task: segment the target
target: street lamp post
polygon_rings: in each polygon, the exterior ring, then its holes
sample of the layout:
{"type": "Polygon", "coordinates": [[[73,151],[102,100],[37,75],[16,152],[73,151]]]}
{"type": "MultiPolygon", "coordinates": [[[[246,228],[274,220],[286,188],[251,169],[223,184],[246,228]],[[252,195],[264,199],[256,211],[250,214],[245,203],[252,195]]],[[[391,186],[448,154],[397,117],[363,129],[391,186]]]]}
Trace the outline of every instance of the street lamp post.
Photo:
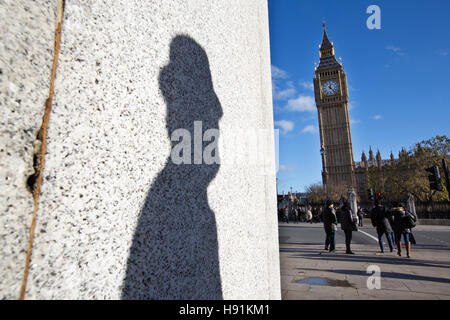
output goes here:
{"type": "Polygon", "coordinates": [[[320,150],[320,152],[322,160],[322,168],[323,166],[322,175],[323,184],[325,189],[325,192],[328,196],[327,187],[326,175],[325,166],[325,161],[324,157],[325,155],[325,151],[323,147],[323,145],[320,150]]]}

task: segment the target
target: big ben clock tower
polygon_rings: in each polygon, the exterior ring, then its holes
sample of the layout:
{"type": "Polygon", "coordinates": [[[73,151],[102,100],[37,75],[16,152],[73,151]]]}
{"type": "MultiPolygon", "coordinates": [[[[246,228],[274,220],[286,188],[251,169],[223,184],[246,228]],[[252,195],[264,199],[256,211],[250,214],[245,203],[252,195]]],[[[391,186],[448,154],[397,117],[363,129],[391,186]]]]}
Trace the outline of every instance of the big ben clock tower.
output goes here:
{"type": "Polygon", "coordinates": [[[343,192],[344,188],[357,186],[355,182],[353,150],[348,109],[348,92],[346,76],[342,64],[337,61],[335,56],[333,44],[328,38],[324,23],[323,25],[323,38],[320,47],[320,61],[315,70],[314,84],[315,98],[318,114],[322,160],[322,165],[323,169],[322,174],[323,183],[328,192],[343,192]]]}

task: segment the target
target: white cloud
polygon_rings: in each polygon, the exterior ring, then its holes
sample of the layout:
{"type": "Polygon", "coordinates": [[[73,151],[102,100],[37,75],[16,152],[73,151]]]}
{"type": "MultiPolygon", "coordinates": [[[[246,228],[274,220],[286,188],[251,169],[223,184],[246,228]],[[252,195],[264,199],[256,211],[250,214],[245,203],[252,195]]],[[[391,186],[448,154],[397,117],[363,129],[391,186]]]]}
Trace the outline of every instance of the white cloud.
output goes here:
{"type": "Polygon", "coordinates": [[[311,82],[305,81],[301,81],[299,82],[300,86],[301,86],[305,89],[310,90],[314,90],[314,86],[312,80],[311,82]]]}
{"type": "Polygon", "coordinates": [[[352,110],[356,108],[357,107],[357,103],[354,101],[349,101],[348,106],[348,110],[352,110]]]}
{"type": "Polygon", "coordinates": [[[360,120],[350,119],[350,124],[354,125],[360,123],[360,120]]]}
{"type": "Polygon", "coordinates": [[[357,89],[349,84],[348,85],[348,89],[350,92],[353,91],[357,91],[357,89]]]}
{"type": "Polygon", "coordinates": [[[394,45],[390,45],[386,47],[386,50],[390,51],[400,56],[404,56],[404,53],[400,47],[392,46],[394,45]]]}
{"type": "Polygon", "coordinates": [[[280,127],[281,129],[281,134],[285,134],[293,130],[294,128],[294,123],[290,121],[284,120],[278,120],[280,121],[275,121],[274,123],[276,127],[280,127]]]}
{"type": "Polygon", "coordinates": [[[285,108],[286,110],[291,111],[306,112],[304,111],[312,112],[316,110],[314,97],[300,94],[296,99],[294,99],[288,100],[288,102],[285,108]]]}
{"type": "Polygon", "coordinates": [[[448,51],[447,51],[443,49],[441,50],[439,50],[438,53],[439,56],[444,57],[448,56],[448,51]]]}
{"type": "Polygon", "coordinates": [[[272,78],[275,79],[286,79],[288,76],[287,72],[273,65],[271,67],[272,78]]]}
{"type": "Polygon", "coordinates": [[[276,83],[273,87],[274,89],[273,92],[273,96],[275,100],[285,100],[294,97],[296,94],[296,90],[292,81],[288,81],[286,84],[287,88],[283,90],[279,90],[278,86],[276,86],[276,83]]]}
{"type": "Polygon", "coordinates": [[[314,133],[318,132],[318,128],[313,125],[307,125],[307,126],[303,128],[302,133],[314,133]]]}
{"type": "Polygon", "coordinates": [[[372,119],[377,120],[383,119],[382,118],[382,116],[380,115],[376,115],[372,116],[372,119]]]}
{"type": "Polygon", "coordinates": [[[293,167],[285,165],[280,165],[278,170],[279,172],[286,171],[292,171],[293,169],[293,167]]]}

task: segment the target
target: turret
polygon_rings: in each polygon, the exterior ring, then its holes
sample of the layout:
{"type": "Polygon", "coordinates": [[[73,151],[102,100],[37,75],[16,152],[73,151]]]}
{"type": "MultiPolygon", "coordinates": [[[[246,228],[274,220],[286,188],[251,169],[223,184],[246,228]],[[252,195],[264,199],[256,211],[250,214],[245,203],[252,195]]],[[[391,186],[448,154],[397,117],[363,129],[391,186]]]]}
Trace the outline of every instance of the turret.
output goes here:
{"type": "Polygon", "coordinates": [[[365,153],[363,150],[362,154],[361,159],[362,162],[364,167],[366,168],[368,167],[367,158],[365,153]]]}
{"type": "Polygon", "coordinates": [[[381,155],[379,150],[377,150],[376,159],[378,168],[380,168],[381,170],[382,164],[382,160],[381,155]]]}
{"type": "Polygon", "coordinates": [[[373,165],[375,160],[373,152],[370,146],[369,153],[369,161],[371,165],[373,165]]]}

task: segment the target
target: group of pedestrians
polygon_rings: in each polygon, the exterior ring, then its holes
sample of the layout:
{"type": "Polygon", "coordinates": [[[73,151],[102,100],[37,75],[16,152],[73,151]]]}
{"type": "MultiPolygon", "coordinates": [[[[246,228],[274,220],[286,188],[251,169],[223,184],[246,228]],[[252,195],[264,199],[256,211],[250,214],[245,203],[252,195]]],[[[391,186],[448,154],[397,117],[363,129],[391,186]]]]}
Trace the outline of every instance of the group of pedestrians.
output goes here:
{"type": "MultiPolygon", "coordinates": [[[[393,252],[395,243],[397,254],[401,257],[402,251],[401,239],[403,238],[405,244],[406,254],[409,259],[411,256],[411,243],[416,244],[411,231],[417,221],[417,216],[406,209],[404,203],[394,203],[392,209],[388,210],[381,204],[379,199],[376,199],[374,207],[371,212],[371,221],[377,232],[381,252],[384,253],[384,244],[383,237],[386,237],[390,251],[393,252]]],[[[342,205],[336,208],[331,200],[327,200],[323,213],[323,222],[326,235],[325,244],[325,250],[331,252],[335,252],[336,243],[335,238],[338,223],[340,223],[345,235],[346,254],[355,254],[351,249],[352,232],[358,230],[358,225],[363,226],[358,220],[362,220],[362,214],[360,217],[354,216],[350,207],[348,201],[344,200],[342,205]]]]}
{"type": "Polygon", "coordinates": [[[357,230],[357,222],[354,218],[348,201],[344,201],[341,207],[336,211],[334,205],[331,200],[327,200],[326,205],[323,212],[323,218],[324,227],[326,235],[325,246],[325,250],[331,252],[335,252],[336,243],[335,240],[335,234],[337,230],[337,226],[340,221],[341,228],[344,232],[345,236],[346,250],[346,254],[355,254],[351,249],[352,232],[357,230]]]}
{"type": "Polygon", "coordinates": [[[415,240],[413,235],[411,229],[414,228],[417,222],[417,215],[414,213],[407,210],[405,203],[394,203],[392,209],[388,210],[381,204],[379,200],[376,200],[371,215],[372,224],[376,229],[378,236],[380,248],[382,253],[384,252],[384,246],[383,235],[387,239],[390,252],[393,252],[394,248],[394,241],[397,251],[397,253],[400,257],[402,253],[402,246],[401,241],[403,237],[407,257],[411,258],[411,243],[415,244],[415,240]]]}
{"type": "Polygon", "coordinates": [[[308,206],[304,207],[296,206],[292,206],[291,210],[289,210],[288,206],[284,206],[278,212],[279,216],[279,220],[288,223],[292,220],[295,223],[302,222],[302,221],[311,223],[319,222],[320,209],[316,208],[312,208],[308,206]]]}

